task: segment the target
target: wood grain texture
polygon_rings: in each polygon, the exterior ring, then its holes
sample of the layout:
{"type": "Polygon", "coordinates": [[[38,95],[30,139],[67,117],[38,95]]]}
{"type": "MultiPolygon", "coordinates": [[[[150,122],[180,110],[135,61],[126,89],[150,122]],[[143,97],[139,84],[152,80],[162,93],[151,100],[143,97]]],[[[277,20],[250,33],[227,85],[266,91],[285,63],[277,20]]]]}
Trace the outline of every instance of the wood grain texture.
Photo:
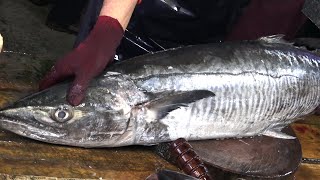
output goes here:
{"type": "Polygon", "coordinates": [[[319,180],[320,178],[320,165],[308,164],[302,164],[299,169],[296,173],[295,176],[296,180],[319,180]]]}
{"type": "MultiPolygon", "coordinates": [[[[293,129],[295,130],[296,134],[300,141],[302,148],[303,157],[306,158],[310,158],[319,159],[320,161],[320,116],[311,116],[306,119],[307,120],[301,121],[300,121],[292,125],[293,129]]],[[[302,163],[295,175],[296,179],[298,180],[302,180],[306,179],[311,180],[316,180],[320,179],[320,164],[319,164],[302,163]]]]}
{"type": "Polygon", "coordinates": [[[147,147],[140,147],[134,146],[130,147],[106,149],[87,149],[52,145],[38,142],[14,135],[10,133],[2,131],[0,134],[0,173],[12,176],[22,175],[43,176],[47,177],[97,179],[101,178],[106,179],[110,178],[113,179],[142,179],[162,168],[176,170],[178,169],[153,153],[151,149],[147,147]]]}
{"type": "Polygon", "coordinates": [[[317,125],[307,124],[303,124],[295,123],[297,124],[293,124],[292,126],[296,133],[299,139],[302,146],[303,157],[308,158],[319,158],[320,160],[320,128],[317,127],[317,125]]]}

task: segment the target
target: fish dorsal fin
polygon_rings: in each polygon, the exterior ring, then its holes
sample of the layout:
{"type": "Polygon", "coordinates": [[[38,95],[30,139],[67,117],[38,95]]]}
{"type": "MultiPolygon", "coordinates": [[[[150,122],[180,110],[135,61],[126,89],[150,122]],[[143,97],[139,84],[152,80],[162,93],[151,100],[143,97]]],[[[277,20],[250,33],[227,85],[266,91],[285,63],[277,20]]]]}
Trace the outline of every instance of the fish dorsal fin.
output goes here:
{"type": "Polygon", "coordinates": [[[159,95],[160,97],[157,98],[151,101],[145,103],[144,106],[148,109],[147,113],[152,116],[149,116],[148,121],[158,120],[163,118],[164,117],[170,112],[181,107],[186,107],[191,103],[195,102],[202,99],[210,97],[214,97],[216,95],[212,92],[207,90],[192,90],[194,91],[180,92],[175,92],[170,94],[166,93],[165,92],[163,96],[159,95]]]}
{"type": "Polygon", "coordinates": [[[284,37],[286,35],[282,34],[275,34],[277,35],[273,35],[261,37],[257,40],[263,43],[273,43],[282,44],[293,45],[293,43],[285,40],[284,37]]]}
{"type": "Polygon", "coordinates": [[[284,36],[286,35],[281,34],[278,34],[274,35],[262,37],[256,40],[261,43],[262,43],[267,46],[271,44],[282,44],[286,45],[302,50],[306,50],[315,54],[319,56],[319,50],[309,50],[310,48],[313,49],[317,49],[317,47],[320,47],[318,44],[319,44],[320,40],[318,41],[315,39],[309,39],[305,38],[295,39],[288,41],[284,39],[284,36]]]}

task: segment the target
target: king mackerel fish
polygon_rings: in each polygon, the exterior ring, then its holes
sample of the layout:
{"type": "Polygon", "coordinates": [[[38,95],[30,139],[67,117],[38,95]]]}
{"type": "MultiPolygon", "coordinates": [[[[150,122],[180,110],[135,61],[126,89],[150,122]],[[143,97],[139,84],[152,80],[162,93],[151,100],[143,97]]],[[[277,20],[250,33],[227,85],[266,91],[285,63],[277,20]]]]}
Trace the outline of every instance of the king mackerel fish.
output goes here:
{"type": "Polygon", "coordinates": [[[282,128],[300,118],[313,112],[320,105],[320,58],[306,50],[297,48],[288,43],[283,42],[278,36],[260,38],[256,41],[250,41],[210,44],[184,47],[138,57],[112,65],[103,74],[92,81],[82,104],[74,107],[68,105],[66,101],[66,94],[69,84],[64,83],[22,99],[10,106],[0,111],[0,127],[26,137],[50,143],[86,147],[112,147],[132,145],[151,145],[174,140],[178,138],[184,138],[188,140],[195,140],[250,137],[259,135],[263,135],[292,140],[291,136],[281,133],[282,128]]]}

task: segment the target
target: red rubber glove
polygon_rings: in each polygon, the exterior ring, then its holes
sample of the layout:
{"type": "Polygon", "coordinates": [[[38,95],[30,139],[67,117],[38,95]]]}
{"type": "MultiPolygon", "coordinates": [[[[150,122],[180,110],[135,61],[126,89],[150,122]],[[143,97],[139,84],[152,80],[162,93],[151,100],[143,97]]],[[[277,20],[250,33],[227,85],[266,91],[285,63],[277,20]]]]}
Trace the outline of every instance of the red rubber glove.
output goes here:
{"type": "Polygon", "coordinates": [[[68,92],[67,96],[67,100],[70,104],[75,106],[80,104],[83,99],[85,95],[86,90],[90,82],[93,78],[101,73],[107,65],[109,63],[113,60],[116,50],[123,36],[124,31],[118,20],[108,16],[100,16],[97,21],[94,27],[85,41],[80,44],[79,46],[62,58],[57,61],[56,63],[40,83],[39,89],[42,90],[47,88],[70,76],[76,76],[68,92]]]}

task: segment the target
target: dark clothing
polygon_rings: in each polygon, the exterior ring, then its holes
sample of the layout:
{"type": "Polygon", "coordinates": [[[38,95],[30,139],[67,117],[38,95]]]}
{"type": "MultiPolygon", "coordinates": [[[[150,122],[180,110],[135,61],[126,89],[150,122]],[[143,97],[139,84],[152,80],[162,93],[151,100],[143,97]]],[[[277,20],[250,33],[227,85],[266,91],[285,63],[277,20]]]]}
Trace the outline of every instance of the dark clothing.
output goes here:
{"type": "Polygon", "coordinates": [[[227,32],[229,32],[235,22],[242,12],[243,8],[248,4],[249,0],[191,0],[180,0],[168,1],[171,2],[175,2],[177,6],[165,4],[163,1],[157,0],[146,0],[137,7],[131,22],[131,26],[127,28],[137,34],[145,33],[149,38],[165,41],[169,41],[181,44],[193,44],[206,43],[216,41],[223,40],[227,32]]]}
{"type": "MultiPolygon", "coordinates": [[[[216,42],[223,41],[225,37],[249,2],[249,0],[200,0],[173,0],[169,1],[151,0],[145,0],[135,10],[127,30],[137,35],[153,48],[144,47],[150,51],[157,51],[162,50],[161,46],[166,49],[180,46],[205,43],[216,42]],[[161,47],[158,46],[157,46],[158,43],[161,47]]],[[[119,54],[123,54],[124,59],[133,56],[145,53],[140,48],[140,51],[136,49],[128,52],[128,46],[124,42],[118,49],[119,54]]]]}
{"type": "Polygon", "coordinates": [[[73,25],[78,23],[80,19],[82,12],[86,5],[87,1],[88,0],[56,0],[53,4],[53,6],[48,15],[46,24],[53,29],[57,28],[61,29],[62,32],[64,28],[67,31],[70,25],[73,25]]]}
{"type": "Polygon", "coordinates": [[[125,37],[122,42],[117,51],[117,53],[121,59],[125,59],[147,53],[180,46],[195,44],[214,42],[222,41],[233,25],[241,13],[243,8],[244,8],[250,0],[200,0],[149,0],[145,0],[136,8],[129,24],[127,28],[128,32],[126,32],[125,37]]]}
{"type": "Polygon", "coordinates": [[[251,0],[251,3],[247,7],[245,11],[239,19],[228,36],[227,40],[255,39],[262,36],[277,34],[282,34],[286,35],[285,39],[290,39],[294,38],[298,31],[307,20],[307,18],[301,11],[303,7],[305,0],[251,0]]]}
{"type": "MultiPolygon", "coordinates": [[[[304,0],[285,0],[281,1],[275,0],[195,0],[144,0],[141,4],[137,6],[120,45],[117,50],[117,54],[121,59],[125,59],[147,53],[185,45],[218,42],[226,40],[231,40],[254,39],[263,36],[282,33],[293,36],[306,19],[301,12],[304,0]]],[[[85,39],[99,14],[103,0],[90,0],[75,46],[85,39]]]]}

